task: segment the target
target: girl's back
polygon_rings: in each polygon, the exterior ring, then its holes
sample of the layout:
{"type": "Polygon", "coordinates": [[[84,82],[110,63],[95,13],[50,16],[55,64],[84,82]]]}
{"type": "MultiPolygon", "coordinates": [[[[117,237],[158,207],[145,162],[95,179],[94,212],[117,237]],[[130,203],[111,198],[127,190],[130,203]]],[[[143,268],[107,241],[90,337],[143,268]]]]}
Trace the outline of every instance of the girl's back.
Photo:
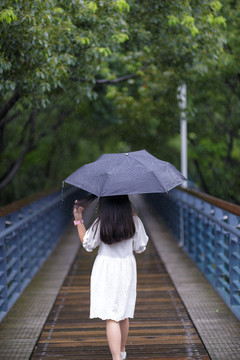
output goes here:
{"type": "Polygon", "coordinates": [[[146,234],[142,223],[138,216],[133,216],[135,227],[135,231],[134,235],[130,239],[126,239],[116,243],[110,245],[103,242],[101,242],[100,235],[100,228],[101,224],[100,223],[96,225],[96,222],[88,229],[84,237],[83,246],[87,251],[91,251],[99,245],[98,255],[107,256],[117,258],[115,257],[123,258],[133,255],[133,249],[137,253],[141,252],[145,250],[148,238],[146,234]]]}
{"type": "Polygon", "coordinates": [[[136,294],[137,274],[136,263],[133,251],[139,253],[145,250],[148,240],[145,230],[141,221],[133,212],[127,196],[113,197],[101,198],[99,204],[99,215],[97,219],[94,223],[87,231],[82,223],[81,210],[79,207],[75,207],[75,216],[81,216],[77,222],[79,236],[84,247],[87,251],[91,251],[99,246],[99,251],[94,263],[91,276],[91,287],[90,318],[99,318],[106,321],[108,342],[114,359],[120,360],[120,344],[122,359],[126,359],[125,347],[128,331],[128,319],[134,317],[134,313],[136,300],[136,294]]]}

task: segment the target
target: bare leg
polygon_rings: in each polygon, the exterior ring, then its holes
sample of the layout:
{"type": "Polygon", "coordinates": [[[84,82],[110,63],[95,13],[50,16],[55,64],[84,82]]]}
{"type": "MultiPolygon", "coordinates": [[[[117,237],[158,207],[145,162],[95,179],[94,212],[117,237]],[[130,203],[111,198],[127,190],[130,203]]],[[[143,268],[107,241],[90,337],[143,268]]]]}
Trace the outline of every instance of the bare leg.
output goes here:
{"type": "Polygon", "coordinates": [[[109,347],[112,355],[112,359],[115,360],[121,360],[120,352],[121,344],[121,331],[119,322],[118,322],[111,320],[106,320],[106,330],[109,347]]]}
{"type": "Polygon", "coordinates": [[[124,352],[125,350],[126,343],[128,335],[129,327],[129,319],[127,318],[119,322],[120,323],[121,337],[121,351],[124,352]]]}

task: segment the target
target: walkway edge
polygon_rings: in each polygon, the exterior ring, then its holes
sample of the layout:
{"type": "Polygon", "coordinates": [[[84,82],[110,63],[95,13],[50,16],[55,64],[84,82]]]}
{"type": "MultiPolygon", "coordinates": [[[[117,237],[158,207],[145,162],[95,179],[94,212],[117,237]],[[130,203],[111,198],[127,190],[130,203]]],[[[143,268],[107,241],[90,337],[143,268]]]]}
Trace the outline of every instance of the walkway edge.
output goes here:
{"type": "Polygon", "coordinates": [[[142,197],[134,196],[132,199],[136,209],[140,208],[140,213],[143,217],[144,224],[169,274],[206,348],[212,360],[240,360],[240,323],[239,321],[208,282],[200,271],[183,249],[179,248],[175,239],[158,215],[142,197]]]}
{"type": "Polygon", "coordinates": [[[28,286],[9,312],[3,319],[0,325],[0,359],[14,359],[25,360],[29,359],[56,298],[64,280],[69,270],[79,248],[80,242],[77,236],[76,229],[71,225],[65,233],[56,247],[28,286]]]}

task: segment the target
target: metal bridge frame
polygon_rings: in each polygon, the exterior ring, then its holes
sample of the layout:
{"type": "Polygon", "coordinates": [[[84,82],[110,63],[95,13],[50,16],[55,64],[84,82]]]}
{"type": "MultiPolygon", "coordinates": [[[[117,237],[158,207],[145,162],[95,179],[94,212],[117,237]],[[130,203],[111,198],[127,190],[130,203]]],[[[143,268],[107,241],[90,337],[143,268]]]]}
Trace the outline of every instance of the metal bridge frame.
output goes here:
{"type": "Polygon", "coordinates": [[[72,214],[72,208],[77,189],[70,188],[66,188],[63,193],[57,192],[52,193],[18,209],[0,218],[0,321],[7,313],[47,258],[50,254],[56,245],[70,221],[72,214]]]}
{"type": "MultiPolygon", "coordinates": [[[[178,241],[179,246],[183,247],[205,276],[236,316],[240,320],[240,207],[193,190],[179,188],[172,191],[167,195],[147,195],[155,207],[168,224],[178,241]]],[[[71,218],[73,201],[76,197],[76,189],[66,188],[63,196],[58,192],[46,196],[0,218],[0,320],[4,317],[52,251],[66,228],[71,218]]]]}
{"type": "Polygon", "coordinates": [[[240,318],[240,207],[194,190],[179,188],[173,190],[167,195],[149,195],[151,201],[169,226],[178,242],[179,246],[183,247],[188,254],[239,320],[240,318]]]}

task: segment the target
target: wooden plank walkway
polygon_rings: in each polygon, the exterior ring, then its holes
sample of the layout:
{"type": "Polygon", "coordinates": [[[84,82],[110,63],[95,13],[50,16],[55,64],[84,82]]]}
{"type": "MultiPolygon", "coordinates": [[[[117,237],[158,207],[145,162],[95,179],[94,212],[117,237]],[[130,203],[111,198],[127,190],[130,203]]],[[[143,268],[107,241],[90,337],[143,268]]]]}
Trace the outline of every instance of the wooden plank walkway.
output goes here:
{"type": "MultiPolygon", "coordinates": [[[[150,242],[146,251],[142,254],[136,256],[138,267],[138,293],[135,317],[130,323],[130,330],[127,347],[128,359],[136,360],[141,359],[158,360],[173,359],[182,360],[199,359],[206,360],[210,358],[167,272],[152,243],[150,242]]],[[[87,253],[81,248],[65,280],[40,336],[39,340],[31,357],[32,360],[61,360],[112,359],[107,343],[105,332],[105,322],[98,319],[89,320],[89,284],[91,269],[96,253],[87,253]]]]}

